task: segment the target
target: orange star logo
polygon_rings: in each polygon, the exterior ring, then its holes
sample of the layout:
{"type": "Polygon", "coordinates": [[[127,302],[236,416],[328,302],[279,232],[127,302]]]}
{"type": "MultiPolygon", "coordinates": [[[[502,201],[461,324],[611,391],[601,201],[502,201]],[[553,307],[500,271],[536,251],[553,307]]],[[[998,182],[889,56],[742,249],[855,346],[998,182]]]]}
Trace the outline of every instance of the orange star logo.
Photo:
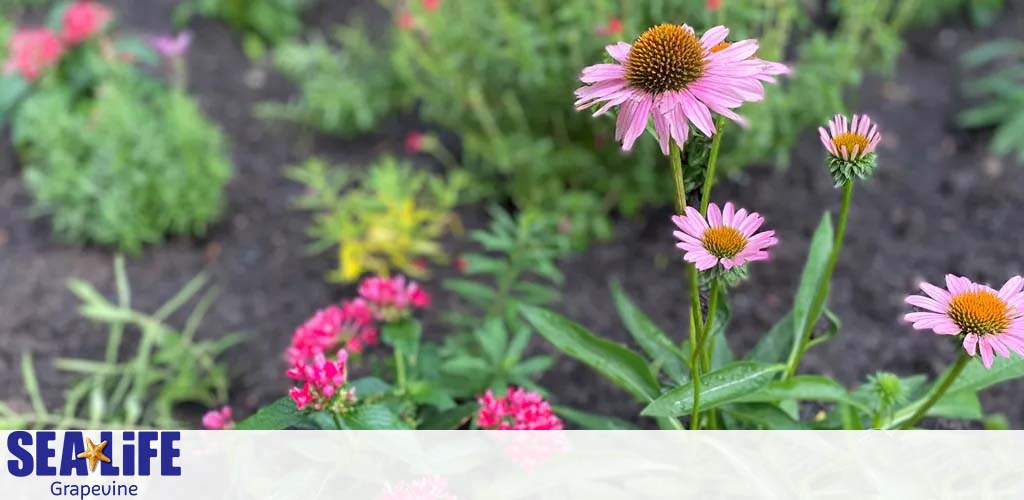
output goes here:
{"type": "Polygon", "coordinates": [[[76,458],[84,458],[88,460],[90,472],[94,471],[96,465],[98,461],[110,463],[111,459],[104,454],[103,449],[107,446],[107,441],[103,441],[97,445],[92,442],[88,437],[86,440],[86,450],[78,454],[76,458]]]}

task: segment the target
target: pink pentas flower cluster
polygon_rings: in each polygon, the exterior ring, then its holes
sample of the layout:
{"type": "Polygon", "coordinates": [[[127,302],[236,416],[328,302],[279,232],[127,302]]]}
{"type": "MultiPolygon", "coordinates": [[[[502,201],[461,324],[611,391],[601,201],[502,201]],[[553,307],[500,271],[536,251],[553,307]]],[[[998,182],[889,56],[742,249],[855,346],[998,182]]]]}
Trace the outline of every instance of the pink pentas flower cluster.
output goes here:
{"type": "Polygon", "coordinates": [[[36,80],[43,71],[56,64],[62,57],[66,49],[77,45],[101,32],[113,18],[111,10],[98,2],[78,1],[68,6],[64,13],[59,34],[47,28],[21,28],[11,38],[8,49],[8,56],[4,71],[8,73],[17,73],[30,82],[36,80]]]}
{"type": "Polygon", "coordinates": [[[202,424],[205,429],[210,430],[228,430],[233,429],[235,424],[232,418],[232,409],[228,406],[223,406],[222,408],[209,411],[202,417],[202,424]]]}
{"type": "Polygon", "coordinates": [[[378,331],[371,311],[364,300],[358,299],[320,309],[293,333],[292,341],[286,352],[286,359],[289,364],[294,364],[302,360],[308,360],[343,343],[346,350],[353,353],[362,353],[366,347],[376,345],[378,341],[378,331]]]}
{"type": "Polygon", "coordinates": [[[329,360],[322,354],[315,355],[311,363],[301,359],[285,372],[287,376],[300,384],[289,391],[289,395],[296,404],[298,409],[302,410],[308,407],[318,410],[324,409],[335,412],[341,412],[355,401],[355,394],[353,389],[344,387],[347,380],[347,365],[348,353],[343,349],[337,353],[336,361],[329,360]]]}
{"type": "Polygon", "coordinates": [[[66,9],[63,17],[62,34],[65,42],[69,45],[75,45],[88,39],[103,30],[113,17],[111,10],[100,3],[88,1],[79,1],[72,4],[66,9]]]}
{"type": "Polygon", "coordinates": [[[480,406],[476,416],[477,424],[480,428],[490,430],[563,430],[563,423],[553,412],[548,402],[540,395],[521,388],[510,387],[505,397],[495,397],[491,389],[477,399],[480,406]]]}
{"type": "Polygon", "coordinates": [[[383,322],[391,322],[408,316],[413,310],[427,307],[430,303],[431,297],[416,281],[407,280],[404,276],[395,276],[390,278],[378,277],[373,277],[363,280],[359,287],[359,295],[368,304],[376,319],[383,322]]]}
{"type": "Polygon", "coordinates": [[[455,500],[457,497],[450,492],[447,479],[439,477],[424,477],[416,480],[402,482],[394,485],[390,484],[386,485],[378,500],[455,500]]]}

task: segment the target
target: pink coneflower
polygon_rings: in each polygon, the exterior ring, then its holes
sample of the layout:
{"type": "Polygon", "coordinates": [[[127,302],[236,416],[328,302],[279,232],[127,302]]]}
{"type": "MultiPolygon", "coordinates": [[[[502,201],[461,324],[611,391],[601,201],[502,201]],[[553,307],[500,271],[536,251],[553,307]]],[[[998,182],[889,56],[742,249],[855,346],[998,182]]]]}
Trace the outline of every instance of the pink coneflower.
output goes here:
{"type": "Polygon", "coordinates": [[[40,28],[18,30],[13,36],[9,44],[8,59],[5,65],[5,73],[16,72],[29,82],[34,81],[43,71],[56,63],[60,58],[63,52],[63,46],[58,36],[49,29],[40,28]]]}
{"type": "Polygon", "coordinates": [[[411,314],[413,308],[426,308],[430,302],[430,295],[415,281],[408,280],[403,276],[396,276],[391,278],[375,277],[364,279],[359,286],[359,293],[361,297],[367,304],[377,320],[384,322],[394,321],[405,317],[411,314]]]}
{"type": "Polygon", "coordinates": [[[857,178],[868,178],[876,166],[875,150],[881,139],[881,135],[876,124],[866,115],[853,115],[852,122],[842,115],[837,115],[824,127],[819,127],[820,140],[828,153],[828,165],[838,187],[857,178]]]}
{"type": "Polygon", "coordinates": [[[480,408],[477,413],[477,425],[481,428],[491,430],[561,430],[563,426],[562,422],[553,412],[548,402],[540,395],[520,388],[509,387],[505,397],[496,398],[490,389],[483,395],[478,398],[480,408]]]}
{"type": "Polygon", "coordinates": [[[212,410],[206,413],[202,419],[202,424],[205,429],[210,430],[231,430],[234,426],[234,422],[232,419],[232,409],[228,406],[224,406],[218,410],[212,410]]]}
{"type": "Polygon", "coordinates": [[[1024,304],[1024,280],[1019,276],[1012,277],[997,291],[991,287],[973,282],[966,278],[948,274],[946,280],[947,290],[922,282],[920,286],[926,295],[913,295],[906,298],[906,302],[927,311],[905,314],[905,320],[912,322],[914,328],[920,330],[929,329],[940,335],[963,335],[963,346],[969,355],[974,356],[980,351],[983,364],[987,369],[993,363],[993,352],[1008,358],[1011,350],[1024,357],[1024,314],[1021,309],[1024,304]]]}
{"type": "Polygon", "coordinates": [[[603,114],[615,106],[619,106],[615,140],[622,140],[623,149],[628,151],[647,127],[649,117],[653,117],[654,127],[663,153],[668,154],[670,139],[682,146],[689,134],[688,120],[703,134],[710,137],[716,132],[712,112],[742,123],[742,118],[732,110],[745,102],[762,100],[764,96],[763,80],[759,77],[766,72],[766,62],[752,57],[759,50],[756,40],[745,40],[733,43],[717,52],[710,50],[726,40],[729,30],[721,25],[711,28],[698,38],[691,27],[685,25],[663,24],[646,30],[632,45],[622,42],[605,48],[616,63],[594,65],[584,69],[580,78],[587,85],[576,90],[576,108],[580,110],[604,102],[594,115],[603,114]]]}
{"type": "Polygon", "coordinates": [[[344,386],[347,380],[347,352],[343,349],[338,352],[336,361],[328,360],[323,354],[319,354],[313,358],[312,363],[301,360],[285,372],[288,377],[298,382],[301,386],[292,388],[288,394],[296,404],[297,409],[302,410],[309,407],[319,410],[324,409],[335,412],[340,412],[355,401],[355,393],[353,389],[346,389],[344,386]]]}
{"type": "Polygon", "coordinates": [[[178,58],[183,56],[187,52],[192,40],[192,34],[186,31],[173,36],[155,36],[150,39],[150,44],[158,53],[167,58],[178,58]]]}
{"type": "Polygon", "coordinates": [[[111,10],[100,3],[87,1],[79,1],[70,5],[66,10],[63,17],[62,34],[66,43],[70,45],[75,45],[91,37],[104,29],[113,17],[111,10]]]}
{"type": "Polygon", "coordinates": [[[373,321],[373,313],[363,299],[357,299],[343,303],[339,306],[331,306],[318,311],[293,333],[291,343],[285,354],[288,364],[294,364],[302,360],[308,360],[343,343],[347,351],[360,354],[368,346],[376,345],[378,340],[378,331],[373,321]]]}
{"type": "Polygon", "coordinates": [[[755,233],[765,220],[756,212],[749,213],[744,209],[735,210],[732,202],[727,202],[722,210],[714,203],[709,204],[706,219],[694,208],[687,207],[685,216],[673,215],[672,220],[680,230],[672,232],[679,241],[676,246],[686,252],[684,257],[686,261],[694,263],[698,270],[707,270],[720,263],[726,270],[743,265],[747,262],[764,260],[770,257],[766,249],[778,243],[772,230],[755,233]]]}

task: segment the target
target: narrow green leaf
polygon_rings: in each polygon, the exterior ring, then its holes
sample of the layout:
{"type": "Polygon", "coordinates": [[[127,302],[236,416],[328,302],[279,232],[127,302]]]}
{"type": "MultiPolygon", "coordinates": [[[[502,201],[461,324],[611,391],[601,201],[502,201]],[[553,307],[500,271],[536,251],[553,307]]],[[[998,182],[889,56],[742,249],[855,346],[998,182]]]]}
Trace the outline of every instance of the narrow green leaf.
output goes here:
{"type": "Polygon", "coordinates": [[[983,411],[977,393],[969,391],[960,391],[953,393],[948,393],[931,408],[927,412],[926,416],[971,420],[979,420],[983,418],[983,411]]]}
{"type": "Polygon", "coordinates": [[[799,341],[808,322],[818,318],[809,318],[813,303],[821,287],[829,288],[829,284],[823,282],[830,254],[832,250],[834,235],[830,216],[827,212],[822,218],[812,238],[809,253],[801,275],[799,286],[794,302],[791,326],[792,330],[790,341],[791,345],[799,341]]]}
{"type": "MultiPolygon", "coordinates": [[[[702,376],[701,385],[701,399],[700,408],[705,411],[725,403],[736,401],[762,388],[770,382],[776,373],[785,368],[782,364],[765,364],[744,361],[731,364],[702,376]]],[[[693,407],[693,387],[691,383],[687,383],[670,390],[648,405],[641,414],[646,416],[667,417],[675,417],[689,414],[693,407]]]]}
{"type": "Polygon", "coordinates": [[[682,354],[667,335],[645,314],[631,302],[618,282],[613,282],[611,286],[613,298],[617,307],[619,316],[626,328],[637,343],[651,359],[662,367],[672,380],[679,384],[684,383],[690,379],[687,374],[689,369],[682,359],[682,354]]]}
{"type": "Polygon", "coordinates": [[[535,307],[523,305],[520,310],[525,318],[543,336],[560,350],[586,364],[610,380],[626,390],[641,402],[653,401],[659,391],[659,386],[643,358],[622,345],[596,337],[591,332],[555,313],[535,307]]]}
{"type": "Polygon", "coordinates": [[[991,367],[986,369],[979,360],[971,360],[946,393],[951,394],[961,391],[978,392],[998,383],[1024,377],[1024,362],[1015,354],[1011,354],[1011,358],[1002,358],[997,356],[991,367]]]}
{"type": "Polygon", "coordinates": [[[241,430],[281,430],[296,427],[301,427],[306,420],[306,416],[296,408],[295,402],[288,397],[283,397],[260,409],[256,413],[237,423],[235,428],[241,430]]]}
{"type": "Polygon", "coordinates": [[[739,401],[746,402],[767,402],[791,400],[811,401],[842,402],[856,407],[867,412],[871,411],[865,405],[852,397],[844,386],[826,376],[809,375],[799,375],[785,381],[774,381],[755,393],[743,397],[739,401]]]}
{"type": "Polygon", "coordinates": [[[376,377],[363,377],[350,382],[349,385],[355,389],[356,397],[361,400],[366,398],[378,396],[391,392],[392,386],[386,382],[376,377]]]}
{"type": "Polygon", "coordinates": [[[776,363],[785,361],[793,342],[793,316],[791,310],[781,319],[764,335],[761,338],[752,351],[747,355],[746,359],[752,361],[764,363],[776,363]]]}
{"type": "Polygon", "coordinates": [[[638,430],[637,426],[631,423],[617,418],[590,413],[563,406],[554,406],[553,409],[557,415],[575,424],[583,429],[592,430],[638,430]]]}
{"type": "Polygon", "coordinates": [[[474,335],[481,347],[483,351],[491,362],[495,364],[500,363],[504,357],[506,349],[508,345],[508,335],[503,321],[498,317],[491,317],[486,319],[482,326],[474,331],[474,335]]]}
{"type": "Polygon", "coordinates": [[[26,392],[29,397],[32,406],[38,418],[44,419],[48,414],[48,412],[41,394],[32,357],[30,353],[24,352],[21,358],[21,372],[26,392]]]}

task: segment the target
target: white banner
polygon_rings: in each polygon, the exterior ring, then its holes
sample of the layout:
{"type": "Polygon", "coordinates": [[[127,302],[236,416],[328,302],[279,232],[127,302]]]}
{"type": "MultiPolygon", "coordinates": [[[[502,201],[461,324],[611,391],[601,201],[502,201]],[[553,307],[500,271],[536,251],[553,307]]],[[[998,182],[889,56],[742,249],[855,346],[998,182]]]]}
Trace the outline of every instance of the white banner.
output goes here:
{"type": "Polygon", "coordinates": [[[1024,474],[1020,473],[1024,450],[1024,432],[956,431],[851,432],[681,431],[303,431],[65,432],[0,432],[4,445],[3,498],[259,499],[263,500],[310,499],[658,499],[662,498],[823,499],[971,499],[1024,498],[1024,474]],[[97,462],[94,471],[88,472],[89,461],[97,462]],[[102,446],[100,457],[89,451],[102,446]]]}

